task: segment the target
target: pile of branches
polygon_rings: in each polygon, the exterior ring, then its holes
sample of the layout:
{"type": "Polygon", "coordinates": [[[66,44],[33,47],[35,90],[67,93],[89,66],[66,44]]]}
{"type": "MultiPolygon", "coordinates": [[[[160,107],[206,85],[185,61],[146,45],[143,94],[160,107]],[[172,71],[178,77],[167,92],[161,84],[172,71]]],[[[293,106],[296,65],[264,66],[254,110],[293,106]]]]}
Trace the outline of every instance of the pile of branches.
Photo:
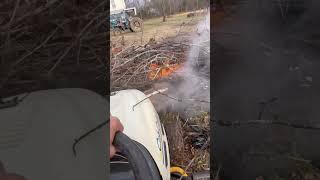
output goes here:
{"type": "Polygon", "coordinates": [[[86,88],[98,91],[107,91],[100,89],[106,86],[107,68],[106,58],[107,46],[107,20],[109,13],[106,7],[108,1],[91,0],[87,1],[75,0],[70,1],[58,0],[4,0],[0,2],[0,43],[0,93],[2,97],[35,90],[65,87],[79,87],[86,88]]]}
{"type": "Polygon", "coordinates": [[[120,50],[120,52],[112,53],[111,64],[110,63],[111,69],[110,68],[111,76],[111,91],[115,91],[123,89],[132,88],[143,90],[150,88],[150,87],[156,78],[153,79],[148,76],[151,70],[150,67],[151,64],[155,64],[159,65],[158,70],[165,67],[169,64],[180,64],[185,62],[187,53],[189,46],[188,40],[180,41],[166,39],[160,42],[155,42],[154,40],[150,40],[148,44],[142,45],[138,45],[132,44],[120,50]]]}

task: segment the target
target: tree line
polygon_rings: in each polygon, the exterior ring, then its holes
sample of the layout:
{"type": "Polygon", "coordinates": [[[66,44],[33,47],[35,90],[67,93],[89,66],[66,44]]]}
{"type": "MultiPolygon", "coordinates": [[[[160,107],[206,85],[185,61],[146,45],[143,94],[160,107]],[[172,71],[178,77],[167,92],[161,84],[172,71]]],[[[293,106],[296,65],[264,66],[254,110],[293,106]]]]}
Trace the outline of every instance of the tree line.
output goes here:
{"type": "Polygon", "coordinates": [[[158,17],[162,16],[163,17],[163,21],[166,21],[166,17],[177,13],[193,11],[209,7],[210,0],[125,0],[127,7],[136,7],[137,9],[138,14],[144,18],[158,17]]]}

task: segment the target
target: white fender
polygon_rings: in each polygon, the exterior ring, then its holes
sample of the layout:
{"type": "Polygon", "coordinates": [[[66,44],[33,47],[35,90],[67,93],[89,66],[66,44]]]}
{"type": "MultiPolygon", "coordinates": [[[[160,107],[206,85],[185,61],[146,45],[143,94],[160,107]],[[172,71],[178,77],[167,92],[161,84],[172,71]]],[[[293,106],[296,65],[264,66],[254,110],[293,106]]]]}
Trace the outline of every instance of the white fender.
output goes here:
{"type": "Polygon", "coordinates": [[[140,143],[145,146],[150,153],[156,163],[161,175],[164,180],[170,180],[170,162],[168,142],[164,128],[159,119],[159,117],[151,101],[147,98],[145,94],[140,91],[136,90],[123,90],[117,92],[112,96],[110,98],[110,111],[112,116],[116,116],[120,120],[124,127],[124,133],[132,139],[140,143]]]}

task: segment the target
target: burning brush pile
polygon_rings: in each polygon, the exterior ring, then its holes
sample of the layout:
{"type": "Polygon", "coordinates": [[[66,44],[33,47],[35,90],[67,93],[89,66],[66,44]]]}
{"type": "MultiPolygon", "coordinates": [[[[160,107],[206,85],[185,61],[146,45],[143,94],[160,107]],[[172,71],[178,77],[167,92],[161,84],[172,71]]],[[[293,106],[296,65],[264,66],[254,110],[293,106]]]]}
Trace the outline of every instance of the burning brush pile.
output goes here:
{"type": "Polygon", "coordinates": [[[124,38],[120,39],[111,49],[111,67],[110,71],[111,77],[111,92],[124,89],[137,89],[144,92],[154,105],[166,130],[169,144],[171,160],[171,165],[181,167],[188,172],[196,172],[210,169],[210,157],[209,155],[210,143],[209,131],[210,127],[209,109],[210,105],[210,85],[209,81],[210,67],[210,31],[209,16],[206,16],[205,20],[197,25],[197,32],[194,32],[164,39],[156,42],[154,39],[150,39],[149,43],[142,45],[132,44],[128,46],[123,45],[124,38]]]}
{"type": "Polygon", "coordinates": [[[12,95],[36,90],[45,89],[71,87],[79,87],[91,89],[97,92],[106,93],[106,84],[107,68],[105,56],[107,44],[106,39],[106,21],[109,14],[105,7],[108,2],[95,0],[86,1],[40,0],[11,0],[11,1],[0,1],[0,27],[1,31],[0,36],[1,43],[0,48],[1,59],[0,64],[0,92],[2,96],[12,95]]]}
{"type": "MultiPolygon", "coordinates": [[[[189,40],[182,40],[178,37],[162,40],[156,43],[152,40],[147,45],[132,45],[128,47],[113,47],[112,51],[111,66],[111,91],[115,91],[119,90],[132,88],[144,91],[152,102],[159,114],[161,120],[165,127],[167,133],[170,151],[171,161],[172,166],[178,166],[184,169],[189,173],[200,172],[198,171],[209,170],[210,166],[210,162],[209,147],[210,143],[209,132],[210,124],[209,126],[210,117],[209,113],[205,111],[198,111],[200,109],[193,109],[195,115],[191,117],[184,116],[180,110],[186,107],[190,108],[190,103],[195,104],[194,99],[180,98],[181,93],[177,93],[185,85],[189,86],[189,83],[185,83],[185,79],[189,80],[193,78],[185,76],[190,75],[188,62],[189,54],[192,44],[189,40]],[[174,109],[168,104],[175,105],[174,109]],[[188,103],[183,101],[188,99],[188,103]]],[[[195,81],[189,81],[192,83],[195,81]]]]}
{"type": "Polygon", "coordinates": [[[186,60],[186,52],[189,48],[188,41],[180,42],[168,39],[161,42],[156,42],[151,39],[148,44],[142,45],[135,45],[133,44],[127,47],[121,47],[113,48],[111,54],[112,53],[110,75],[111,73],[111,91],[123,89],[133,88],[143,90],[150,88],[153,83],[157,80],[168,77],[172,74],[178,72],[183,65],[186,60]]]}

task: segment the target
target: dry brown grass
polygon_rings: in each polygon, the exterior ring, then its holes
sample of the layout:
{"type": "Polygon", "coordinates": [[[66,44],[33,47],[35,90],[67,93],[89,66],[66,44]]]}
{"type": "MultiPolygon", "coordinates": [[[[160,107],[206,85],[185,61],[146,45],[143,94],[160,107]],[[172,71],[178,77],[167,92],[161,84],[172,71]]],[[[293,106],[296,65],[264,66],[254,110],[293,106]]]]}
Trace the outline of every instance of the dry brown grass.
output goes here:
{"type": "MultiPolygon", "coordinates": [[[[185,169],[188,168],[187,173],[191,173],[198,172],[210,169],[210,151],[208,147],[204,148],[197,147],[192,140],[196,138],[199,134],[199,132],[197,132],[191,128],[190,129],[190,124],[181,118],[178,113],[168,112],[164,113],[159,113],[160,118],[164,125],[167,133],[169,143],[171,163],[171,166],[178,166],[185,169]],[[191,166],[187,167],[189,165],[191,166]]],[[[209,113],[205,112],[201,112],[199,115],[189,119],[190,122],[194,125],[198,125],[200,129],[209,129],[209,113]]]]}

